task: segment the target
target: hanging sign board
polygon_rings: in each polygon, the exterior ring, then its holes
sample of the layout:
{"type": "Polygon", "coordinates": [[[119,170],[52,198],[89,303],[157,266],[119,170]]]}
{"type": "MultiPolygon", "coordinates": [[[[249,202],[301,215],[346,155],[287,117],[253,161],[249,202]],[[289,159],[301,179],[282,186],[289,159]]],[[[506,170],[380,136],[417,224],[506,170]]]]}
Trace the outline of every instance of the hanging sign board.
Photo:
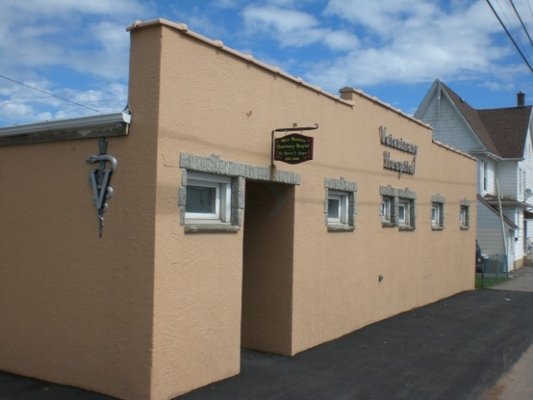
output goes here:
{"type": "Polygon", "coordinates": [[[308,161],[313,159],[313,137],[306,136],[301,134],[294,133],[275,139],[274,144],[274,160],[292,164],[296,164],[308,161]]]}

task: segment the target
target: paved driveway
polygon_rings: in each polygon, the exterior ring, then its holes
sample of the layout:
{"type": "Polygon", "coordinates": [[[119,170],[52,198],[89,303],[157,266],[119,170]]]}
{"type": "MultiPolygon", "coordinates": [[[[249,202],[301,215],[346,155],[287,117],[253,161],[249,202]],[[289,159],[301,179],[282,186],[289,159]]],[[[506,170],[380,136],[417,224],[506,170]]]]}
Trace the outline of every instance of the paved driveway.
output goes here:
{"type": "Polygon", "coordinates": [[[242,375],[206,387],[177,398],[183,400],[216,399],[239,400],[288,400],[349,399],[376,400],[405,399],[444,400],[479,399],[484,392],[495,385],[498,379],[517,362],[533,341],[533,293],[484,289],[479,291],[463,293],[439,302],[389,319],[364,328],[340,339],[302,353],[293,358],[287,358],[251,352],[243,353],[242,375]]]}
{"type": "MultiPolygon", "coordinates": [[[[215,399],[220,400],[340,400],[344,399],[381,400],[407,399],[412,400],[427,400],[507,399],[504,388],[521,388],[527,391],[527,386],[516,383],[525,369],[528,383],[533,375],[528,366],[519,368],[533,342],[533,285],[531,291],[499,290],[487,289],[462,293],[444,300],[397,316],[364,328],[342,338],[304,352],[292,358],[245,351],[242,358],[242,371],[240,375],[181,396],[175,400],[215,399]]],[[[111,398],[99,394],[25,378],[0,372],[0,400],[102,400],[111,398]]],[[[532,270],[522,268],[521,274],[532,270]]]]}

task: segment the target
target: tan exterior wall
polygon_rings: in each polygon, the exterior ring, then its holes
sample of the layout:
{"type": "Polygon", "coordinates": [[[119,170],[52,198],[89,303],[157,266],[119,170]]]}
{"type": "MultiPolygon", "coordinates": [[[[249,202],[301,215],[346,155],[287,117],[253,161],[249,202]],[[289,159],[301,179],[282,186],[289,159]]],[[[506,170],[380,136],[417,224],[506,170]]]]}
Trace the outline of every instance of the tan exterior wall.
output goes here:
{"type": "Polygon", "coordinates": [[[0,147],[0,180],[10,195],[0,195],[0,246],[2,278],[0,282],[0,369],[94,390],[127,399],[166,399],[239,372],[241,345],[292,355],[386,317],[474,287],[474,265],[476,177],[475,161],[432,142],[429,128],[361,94],[352,93],[354,104],[334,98],[258,65],[214,43],[208,43],[165,23],[132,28],[129,105],[133,116],[129,137],[110,139],[109,152],[119,159],[119,168],[111,181],[116,194],[110,199],[103,239],[98,239],[96,215],[87,178],[94,166],[85,164],[86,157],[97,152],[97,140],[0,147]],[[283,207],[264,207],[260,203],[243,209],[245,222],[237,232],[186,233],[180,216],[180,188],[185,182],[179,154],[210,156],[251,166],[269,167],[272,129],[316,124],[314,161],[296,165],[277,163],[277,170],[300,176],[300,184],[283,191],[283,207]],[[328,232],[325,221],[325,178],[357,182],[355,228],[353,232],[328,232]],[[410,233],[382,227],[379,212],[381,185],[416,192],[416,229],[410,233]],[[418,147],[415,176],[401,175],[383,169],[383,151],[389,150],[395,159],[410,159],[409,155],[381,146],[378,134],[380,125],[418,147]],[[438,194],[445,198],[444,231],[430,230],[431,196],[438,194]],[[459,207],[462,199],[470,200],[470,230],[459,229],[459,207]],[[269,212],[280,212],[276,218],[267,218],[269,212]]]}
{"type": "MultiPolygon", "coordinates": [[[[138,110],[140,117],[133,122],[131,137],[110,138],[108,152],[118,159],[119,164],[111,184],[116,192],[109,202],[102,239],[98,238],[96,210],[92,203],[92,190],[89,184],[89,174],[96,166],[85,163],[87,157],[98,152],[98,140],[81,140],[69,142],[0,147],[0,180],[4,188],[0,197],[0,272],[0,369],[55,382],[82,387],[128,399],[147,399],[149,395],[151,360],[153,304],[155,207],[156,131],[150,113],[140,112],[154,107],[152,82],[145,81],[132,88],[130,97],[132,108],[138,110]]],[[[144,56],[150,56],[150,50],[144,49],[144,56]]],[[[139,56],[133,51],[132,62],[139,56]]]]}
{"type": "MultiPolygon", "coordinates": [[[[301,184],[295,187],[293,264],[291,297],[290,349],[278,352],[293,354],[340,336],[375,321],[474,287],[475,195],[475,161],[433,143],[428,128],[364,96],[355,94],[355,107],[309,89],[214,46],[197,40],[170,27],[163,25],[158,160],[154,342],[152,393],[155,398],[167,398],[215,380],[236,374],[239,370],[241,319],[242,277],[244,228],[236,233],[185,233],[176,204],[182,175],[179,163],[180,152],[207,157],[215,153],[222,159],[251,165],[268,166],[270,161],[270,132],[276,128],[320,124],[315,136],[315,160],[296,166],[278,163],[278,169],[295,172],[301,176],[301,184]],[[324,215],[324,179],[342,177],[358,183],[356,227],[355,232],[327,232],[324,215]],[[417,227],[414,232],[401,232],[396,228],[382,228],[379,214],[380,184],[416,191],[417,227]],[[415,176],[401,175],[383,169],[383,151],[387,149],[379,141],[378,130],[383,124],[395,135],[419,146],[415,176]],[[445,196],[445,230],[433,232],[430,227],[431,195],[445,196]],[[459,200],[470,199],[471,230],[459,230],[459,200]]],[[[391,150],[396,158],[405,158],[405,154],[391,150]]]]}

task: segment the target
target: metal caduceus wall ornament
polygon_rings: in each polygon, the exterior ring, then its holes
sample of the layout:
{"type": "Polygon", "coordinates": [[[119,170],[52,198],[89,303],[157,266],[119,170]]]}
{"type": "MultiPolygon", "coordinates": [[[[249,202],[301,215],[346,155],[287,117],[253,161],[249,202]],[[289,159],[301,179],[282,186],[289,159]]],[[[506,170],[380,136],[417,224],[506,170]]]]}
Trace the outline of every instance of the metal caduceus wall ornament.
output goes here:
{"type": "Polygon", "coordinates": [[[86,161],[91,164],[98,162],[98,168],[94,170],[90,173],[90,180],[93,192],[93,202],[97,210],[99,237],[101,238],[103,233],[104,219],[104,214],[108,207],[107,199],[111,197],[113,193],[113,189],[110,185],[111,178],[117,167],[118,162],[114,156],[107,154],[108,141],[103,137],[99,142],[99,153],[88,157],[86,161]],[[106,163],[110,163],[110,168],[107,167],[106,163]]]}

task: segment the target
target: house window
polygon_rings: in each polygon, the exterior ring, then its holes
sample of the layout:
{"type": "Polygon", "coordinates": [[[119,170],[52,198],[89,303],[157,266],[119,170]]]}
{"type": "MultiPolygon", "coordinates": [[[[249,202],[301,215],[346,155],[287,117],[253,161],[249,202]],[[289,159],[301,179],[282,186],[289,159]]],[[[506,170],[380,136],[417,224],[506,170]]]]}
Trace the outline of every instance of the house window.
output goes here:
{"type": "Polygon", "coordinates": [[[326,223],[328,231],[353,231],[355,228],[355,196],[357,189],[357,184],[354,182],[350,182],[341,177],[340,179],[325,178],[325,195],[326,193],[325,205],[326,223]]]}
{"type": "Polygon", "coordinates": [[[483,162],[483,190],[486,191],[487,191],[488,185],[487,179],[488,171],[488,162],[489,161],[485,160],[483,162]]]}
{"type": "Polygon", "coordinates": [[[329,191],[328,196],[328,224],[347,224],[348,218],[348,193],[345,192],[329,191]]]}
{"type": "Polygon", "coordinates": [[[461,228],[468,228],[469,226],[469,207],[467,206],[461,206],[460,211],[460,220],[461,228]]]}
{"type": "Polygon", "coordinates": [[[392,224],[393,222],[392,212],[393,210],[393,203],[394,199],[392,197],[388,196],[382,196],[381,207],[381,209],[380,214],[382,223],[388,224],[392,224]]]}
{"type": "Polygon", "coordinates": [[[462,200],[460,204],[460,228],[464,230],[469,229],[470,223],[470,206],[468,201],[466,200],[462,200]]]}
{"type": "Polygon", "coordinates": [[[523,196],[524,199],[527,200],[527,195],[525,192],[527,188],[527,180],[526,171],[522,169],[519,169],[519,195],[523,196]]]}
{"type": "Polygon", "coordinates": [[[380,215],[382,227],[397,227],[401,230],[415,230],[415,204],[416,194],[408,189],[397,189],[390,186],[382,187],[380,189],[381,198],[380,215]]]}
{"type": "Polygon", "coordinates": [[[199,173],[189,172],[187,176],[185,212],[185,223],[229,223],[231,218],[231,178],[229,177],[199,173]]]}
{"type": "Polygon", "coordinates": [[[445,200],[443,196],[439,194],[431,196],[431,226],[432,230],[440,230],[444,229],[444,204],[445,200]]]}
{"type": "Polygon", "coordinates": [[[438,202],[432,202],[431,211],[431,225],[432,229],[437,230],[442,229],[443,227],[443,204],[438,202]]]}
{"type": "Polygon", "coordinates": [[[414,228],[414,224],[412,224],[413,216],[414,203],[412,199],[399,198],[398,205],[398,224],[400,228],[414,228]]]}
{"type": "Polygon", "coordinates": [[[398,207],[398,221],[400,225],[404,225],[404,226],[409,224],[409,203],[406,201],[401,201],[398,207]]]}

